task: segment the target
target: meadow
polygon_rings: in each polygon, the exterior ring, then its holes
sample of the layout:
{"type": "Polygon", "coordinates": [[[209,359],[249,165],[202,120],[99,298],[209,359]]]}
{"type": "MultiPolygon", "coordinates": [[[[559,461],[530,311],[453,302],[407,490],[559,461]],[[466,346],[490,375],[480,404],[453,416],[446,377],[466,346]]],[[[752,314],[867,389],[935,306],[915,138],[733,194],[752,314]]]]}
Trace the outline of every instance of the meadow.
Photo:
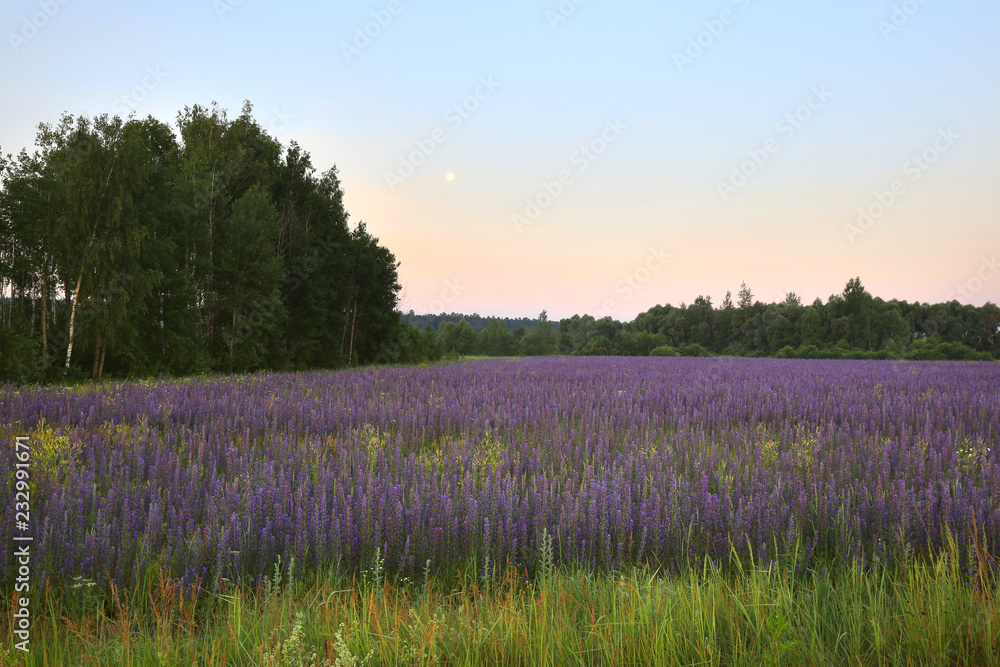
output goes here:
{"type": "MultiPolygon", "coordinates": [[[[548,357],[292,374],[269,374],[63,387],[0,387],[0,442],[27,435],[30,446],[32,651],[25,658],[5,642],[0,657],[23,664],[513,664],[998,664],[997,545],[1000,540],[1000,366],[991,362],[818,361],[722,358],[558,358],[548,357]]],[[[11,546],[17,533],[14,474],[0,491],[0,541],[11,546]]],[[[0,550],[0,585],[12,610],[17,567],[11,547],[0,550]]],[[[12,443],[2,455],[11,472],[17,461],[12,443]]],[[[0,620],[7,643],[14,621],[0,620]]]]}

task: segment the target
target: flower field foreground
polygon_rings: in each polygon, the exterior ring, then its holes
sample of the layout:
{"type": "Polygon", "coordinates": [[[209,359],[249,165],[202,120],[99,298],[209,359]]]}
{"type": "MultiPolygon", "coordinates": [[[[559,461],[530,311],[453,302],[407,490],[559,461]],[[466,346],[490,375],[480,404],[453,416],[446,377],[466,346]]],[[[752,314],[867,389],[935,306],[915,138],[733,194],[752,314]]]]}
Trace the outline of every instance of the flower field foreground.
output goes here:
{"type": "MultiPolygon", "coordinates": [[[[972,578],[973,549],[981,556],[1000,543],[1000,363],[873,362],[671,358],[538,358],[291,375],[264,375],[172,382],[127,382],[87,388],[1,388],[0,397],[2,440],[31,436],[32,583],[113,582],[122,589],[164,574],[191,589],[216,590],[221,580],[255,586],[294,560],[294,573],[381,571],[393,576],[448,571],[473,563],[482,576],[514,567],[534,573],[558,564],[601,570],[643,565],[675,572],[707,558],[721,564],[734,556],[760,564],[793,556],[800,568],[845,563],[867,568],[943,553],[953,539],[972,578]]],[[[0,542],[11,545],[15,523],[13,474],[0,491],[0,542]]],[[[0,578],[9,592],[17,572],[11,548],[0,549],[0,578]]],[[[12,445],[2,454],[9,471],[15,466],[12,445]]]]}

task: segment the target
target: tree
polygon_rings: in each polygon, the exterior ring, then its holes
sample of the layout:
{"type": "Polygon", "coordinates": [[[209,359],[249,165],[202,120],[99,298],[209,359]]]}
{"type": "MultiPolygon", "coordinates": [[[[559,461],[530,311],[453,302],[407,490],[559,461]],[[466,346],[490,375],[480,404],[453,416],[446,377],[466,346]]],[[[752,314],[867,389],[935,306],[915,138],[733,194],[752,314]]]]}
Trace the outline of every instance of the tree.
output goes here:
{"type": "Polygon", "coordinates": [[[525,348],[526,354],[533,355],[550,355],[554,353],[558,342],[558,340],[553,330],[551,322],[548,322],[547,313],[544,309],[539,315],[537,327],[526,335],[525,348]]]}
{"type": "Polygon", "coordinates": [[[147,334],[155,334],[155,326],[143,326],[153,312],[153,323],[160,320],[162,312],[155,298],[170,272],[167,256],[174,214],[171,185],[176,175],[178,148],[174,137],[168,126],[152,118],[130,119],[122,126],[122,152],[127,156],[118,165],[119,173],[125,175],[125,165],[129,168],[127,179],[127,195],[122,214],[140,241],[129,254],[121,254],[102,276],[96,276],[87,301],[80,304],[81,340],[92,344],[91,376],[98,379],[103,377],[106,358],[117,359],[118,365],[138,373],[148,373],[150,360],[160,360],[162,350],[143,350],[147,334]]]}
{"type": "Polygon", "coordinates": [[[490,356],[504,356],[512,354],[513,350],[513,338],[503,321],[499,318],[490,318],[488,327],[478,334],[477,342],[479,351],[483,354],[490,356]]]}
{"type": "Polygon", "coordinates": [[[767,307],[764,316],[766,336],[766,349],[767,353],[773,353],[785,346],[797,346],[798,342],[794,338],[794,325],[786,315],[783,308],[772,304],[767,307]]]}
{"type": "Polygon", "coordinates": [[[691,342],[707,347],[711,347],[713,336],[714,312],[711,301],[711,297],[698,296],[687,310],[687,319],[689,327],[691,342]]]}
{"type": "Polygon", "coordinates": [[[5,353],[17,350],[18,361],[4,364],[4,377],[42,378],[48,351],[57,347],[65,354],[64,370],[90,368],[92,377],[101,378],[106,364],[118,374],[185,373],[212,370],[332,366],[376,360],[394,340],[414,337],[399,327],[397,261],[361,223],[351,232],[335,167],[316,178],[309,156],[294,143],[287,151],[254,120],[249,102],[235,120],[217,107],[186,107],[177,117],[176,131],[154,119],[63,116],[57,125],[40,124],[34,153],[0,159],[0,294],[10,292],[11,298],[0,298],[0,329],[5,353]]]}
{"type": "Polygon", "coordinates": [[[614,320],[609,316],[605,316],[594,323],[594,330],[596,335],[604,336],[609,341],[613,339],[618,330],[622,329],[622,324],[619,322],[614,320]]]}
{"type": "Polygon", "coordinates": [[[426,361],[435,361],[441,358],[442,354],[437,335],[432,326],[427,324],[422,335],[423,341],[423,350],[426,361]]]}
{"type": "Polygon", "coordinates": [[[898,304],[887,304],[880,299],[875,299],[873,303],[872,332],[874,349],[883,349],[888,346],[894,349],[901,349],[910,343],[912,338],[912,332],[909,322],[903,317],[898,304]]]}
{"type": "MultiPolygon", "coordinates": [[[[127,122],[104,115],[92,119],[64,114],[56,127],[41,123],[36,141],[41,148],[40,155],[52,177],[49,194],[57,203],[55,210],[61,213],[53,228],[55,269],[66,289],[69,313],[64,373],[69,370],[77,334],[78,316],[94,294],[108,294],[114,276],[124,267],[136,267],[145,230],[139,220],[135,203],[143,194],[148,164],[141,124],[133,119],[127,122]]],[[[133,279],[119,282],[113,302],[92,302],[96,315],[90,321],[96,328],[97,349],[103,357],[108,337],[128,314],[122,310],[141,298],[141,292],[149,288],[149,281],[138,275],[133,279]]],[[[94,376],[99,375],[99,367],[95,364],[94,376]]]]}
{"type": "Polygon", "coordinates": [[[340,334],[345,328],[349,286],[344,279],[352,267],[349,252],[351,241],[347,214],[343,206],[343,193],[336,169],[331,169],[316,178],[308,155],[292,144],[280,170],[274,199],[279,223],[277,246],[283,261],[282,295],[285,312],[295,314],[286,321],[285,355],[293,368],[335,367],[342,362],[340,334]]]}
{"type": "Polygon", "coordinates": [[[285,319],[280,291],[281,261],[274,243],[278,228],[276,211],[266,195],[255,185],[233,204],[228,216],[220,219],[216,233],[217,248],[214,273],[218,322],[217,331],[226,348],[227,370],[251,370],[265,367],[267,351],[285,319]]]}
{"type": "MultiPolygon", "coordinates": [[[[0,295],[6,295],[9,287],[11,296],[7,311],[0,304],[0,324],[17,319],[27,319],[27,309],[15,316],[12,309],[17,301],[24,307],[33,298],[35,290],[40,287],[41,306],[40,311],[41,349],[43,356],[48,353],[48,315],[51,296],[51,286],[55,284],[55,269],[53,257],[55,249],[55,219],[61,212],[54,175],[38,154],[30,155],[23,149],[16,160],[0,160],[0,173],[4,174],[5,188],[0,194],[0,238],[5,239],[0,252],[0,295]]],[[[31,321],[25,333],[34,328],[31,321]]]]}
{"type": "MultiPolygon", "coordinates": [[[[351,255],[353,259],[348,276],[349,288],[341,342],[342,352],[351,363],[367,363],[377,357],[381,341],[392,336],[399,320],[399,314],[395,309],[401,287],[398,282],[398,263],[392,253],[378,244],[378,239],[368,234],[365,224],[361,222],[351,235],[351,255]]],[[[468,337],[463,333],[463,348],[467,340],[467,347],[459,353],[466,353],[472,344],[471,327],[466,323],[468,337]]]]}
{"type": "Polygon", "coordinates": [[[566,318],[559,321],[559,328],[560,336],[567,338],[570,353],[580,353],[587,345],[590,339],[597,335],[597,328],[596,321],[592,315],[575,315],[570,318],[566,318]]]}
{"type": "Polygon", "coordinates": [[[850,344],[856,347],[862,347],[866,349],[872,349],[871,313],[872,297],[862,286],[860,279],[856,277],[848,281],[843,292],[842,315],[848,319],[847,326],[847,339],[850,344]]]}
{"type": "Polygon", "coordinates": [[[476,335],[468,321],[463,318],[458,323],[450,322],[443,322],[439,331],[439,338],[444,352],[461,355],[467,355],[472,353],[476,340],[476,335]]]}
{"type": "Polygon", "coordinates": [[[665,335],[660,333],[654,334],[645,331],[635,332],[622,330],[617,333],[613,342],[614,349],[617,354],[625,356],[648,356],[653,349],[668,345],[669,341],[665,335]]]}
{"type": "Polygon", "coordinates": [[[586,346],[581,352],[582,355],[589,356],[609,356],[615,354],[615,348],[609,339],[604,334],[598,334],[589,340],[586,346]]]}
{"type": "Polygon", "coordinates": [[[823,344],[824,333],[822,327],[822,317],[818,309],[815,305],[811,305],[804,308],[797,324],[796,329],[800,339],[805,344],[811,344],[819,346],[823,344]]]}
{"type": "Polygon", "coordinates": [[[751,321],[754,316],[753,308],[754,308],[753,294],[745,282],[742,282],[737,297],[737,308],[730,319],[730,341],[731,339],[735,353],[744,353],[754,349],[757,345],[756,341],[758,337],[754,333],[754,328],[751,321]]]}
{"type": "Polygon", "coordinates": [[[738,308],[741,310],[746,310],[753,306],[753,294],[752,292],[745,282],[741,282],[741,287],[738,293],[738,308]]]}

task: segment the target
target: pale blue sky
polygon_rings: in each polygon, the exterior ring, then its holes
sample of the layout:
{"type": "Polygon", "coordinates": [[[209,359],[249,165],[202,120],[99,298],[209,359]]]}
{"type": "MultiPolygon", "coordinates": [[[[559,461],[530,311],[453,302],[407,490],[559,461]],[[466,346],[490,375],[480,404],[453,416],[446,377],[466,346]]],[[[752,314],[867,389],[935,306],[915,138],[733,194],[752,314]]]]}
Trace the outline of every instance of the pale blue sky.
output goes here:
{"type": "Polygon", "coordinates": [[[808,300],[837,292],[856,274],[876,296],[926,301],[1000,302],[1000,187],[1000,4],[986,0],[816,3],[748,0],[683,3],[579,1],[473,3],[396,0],[329,5],[228,0],[131,3],[9,0],[0,9],[4,43],[0,49],[0,151],[12,153],[32,144],[37,123],[72,114],[135,111],[171,122],[183,106],[216,100],[236,116],[245,98],[253,102],[258,120],[285,143],[294,138],[311,153],[317,168],[339,167],[353,221],[362,220],[402,261],[403,309],[534,316],[544,307],[555,318],[586,312],[626,319],[658,303],[690,301],[704,293],[718,303],[745,280],[761,300],[774,301],[792,289],[808,300]],[[900,192],[882,213],[859,226],[859,207],[876,213],[895,180],[900,192]],[[920,168],[910,159],[925,152],[935,161],[920,168]],[[374,37],[353,43],[366,24],[374,37]],[[599,154],[579,151],[590,142],[599,154]]]}

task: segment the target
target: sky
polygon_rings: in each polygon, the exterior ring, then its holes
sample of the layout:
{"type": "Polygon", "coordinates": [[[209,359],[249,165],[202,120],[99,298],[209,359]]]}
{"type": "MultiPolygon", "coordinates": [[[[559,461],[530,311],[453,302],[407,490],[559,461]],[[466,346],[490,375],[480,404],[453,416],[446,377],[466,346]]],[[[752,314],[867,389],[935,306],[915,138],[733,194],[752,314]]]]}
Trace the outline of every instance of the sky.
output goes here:
{"type": "Polygon", "coordinates": [[[362,221],[400,261],[400,309],[520,317],[547,311],[550,320],[586,313],[626,321],[655,305],[690,303],[701,294],[717,305],[745,282],[761,302],[780,301],[792,290],[805,302],[839,293],[855,275],[874,296],[925,302],[1000,303],[1000,3],[990,0],[845,0],[835,3],[746,0],[674,3],[591,0],[478,2],[397,0],[346,3],[266,2],[259,0],[151,0],[141,3],[70,0],[6,0],[0,8],[0,152],[32,150],[37,126],[68,113],[152,116],[172,124],[183,107],[217,101],[234,118],[248,99],[258,121],[286,146],[293,140],[309,152],[319,172],[337,166],[352,224],[362,221]]]}

